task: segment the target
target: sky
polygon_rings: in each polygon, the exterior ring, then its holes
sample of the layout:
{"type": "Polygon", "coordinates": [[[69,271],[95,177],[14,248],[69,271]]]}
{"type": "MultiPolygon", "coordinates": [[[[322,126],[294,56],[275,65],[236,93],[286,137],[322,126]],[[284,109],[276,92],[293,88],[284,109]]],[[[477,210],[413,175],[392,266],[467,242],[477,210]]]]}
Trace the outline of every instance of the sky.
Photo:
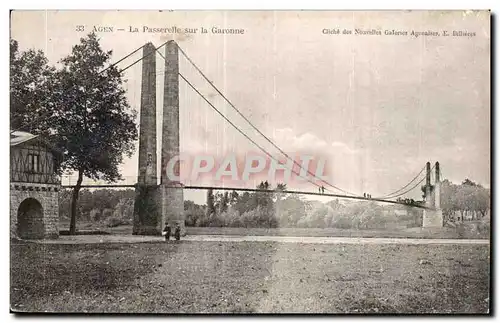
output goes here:
{"type": "MultiPolygon", "coordinates": [[[[113,61],[117,61],[146,42],[152,42],[157,46],[173,38],[207,76],[256,127],[290,155],[306,153],[326,158],[329,183],[359,195],[367,191],[373,196],[380,196],[401,188],[422,169],[427,161],[440,163],[443,177],[457,183],[467,178],[490,187],[490,18],[488,12],[468,12],[388,11],[384,12],[244,11],[221,12],[207,11],[13,11],[11,18],[11,37],[17,40],[22,50],[31,48],[43,50],[52,65],[67,54],[93,26],[114,27],[114,32],[97,32],[104,50],[113,50],[113,61]],[[412,30],[422,32],[448,30],[475,33],[475,36],[410,36],[412,30]],[[337,29],[341,32],[345,29],[380,30],[382,35],[341,35],[324,34],[323,29],[337,29]],[[199,28],[195,34],[143,33],[144,26],[151,28],[199,28]],[[213,34],[212,27],[244,29],[244,34],[213,34]],[[406,36],[384,35],[385,30],[408,31],[406,36]],[[85,25],[86,32],[76,32],[77,25],[85,25]],[[128,33],[130,26],[138,28],[140,33],[128,33]],[[201,26],[209,31],[205,35],[199,32],[201,26]]],[[[203,153],[222,158],[230,153],[242,154],[259,151],[255,146],[234,129],[181,80],[180,85],[180,120],[181,152],[192,156],[203,153]]],[[[236,114],[181,56],[180,71],[225,115],[259,144],[274,155],[278,152],[236,114]]],[[[125,71],[127,96],[132,107],[140,111],[141,62],[125,71]]],[[[157,82],[158,144],[160,143],[164,64],[157,54],[157,82]]],[[[137,154],[120,166],[127,183],[133,184],[137,175],[137,154]]],[[[204,204],[205,193],[185,191],[185,198],[204,204]]],[[[310,184],[290,182],[289,189],[318,190],[310,184]]],[[[141,57],[140,51],[117,66],[124,68],[141,57]]],[[[417,190],[408,197],[421,197],[417,190]]],[[[247,182],[246,187],[253,187],[256,182],[247,182]]]]}

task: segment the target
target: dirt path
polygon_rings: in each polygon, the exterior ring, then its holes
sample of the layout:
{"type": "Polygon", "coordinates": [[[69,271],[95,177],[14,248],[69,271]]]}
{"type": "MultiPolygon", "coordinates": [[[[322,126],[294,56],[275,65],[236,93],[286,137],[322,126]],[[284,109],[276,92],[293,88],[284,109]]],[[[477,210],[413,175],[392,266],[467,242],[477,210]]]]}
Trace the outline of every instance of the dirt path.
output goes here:
{"type": "MultiPolygon", "coordinates": [[[[474,244],[487,245],[491,243],[486,239],[427,239],[405,238],[369,238],[347,237],[301,237],[279,236],[235,236],[213,235],[195,235],[183,237],[181,241],[201,241],[224,242],[243,242],[247,241],[270,242],[292,243],[315,244],[376,244],[374,245],[387,244],[420,245],[440,244],[467,245],[474,244]]],[[[164,240],[163,237],[151,236],[117,235],[79,235],[75,236],[62,236],[56,240],[36,240],[33,242],[48,244],[80,244],[103,243],[131,243],[160,242],[164,240]]]]}

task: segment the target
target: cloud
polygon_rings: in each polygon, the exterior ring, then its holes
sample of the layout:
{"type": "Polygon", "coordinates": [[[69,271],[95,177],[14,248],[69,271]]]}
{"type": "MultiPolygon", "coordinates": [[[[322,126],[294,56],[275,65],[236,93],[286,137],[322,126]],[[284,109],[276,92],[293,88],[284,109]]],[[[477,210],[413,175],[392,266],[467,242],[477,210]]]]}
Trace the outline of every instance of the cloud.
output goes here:
{"type": "Polygon", "coordinates": [[[342,151],[344,153],[355,155],[359,154],[362,152],[358,149],[354,149],[350,147],[350,146],[344,143],[338,141],[334,141],[331,145],[334,149],[342,151]]]}
{"type": "MultiPolygon", "coordinates": [[[[339,141],[330,142],[320,138],[311,132],[306,132],[298,135],[289,127],[283,128],[275,129],[273,135],[274,141],[280,148],[286,152],[301,153],[311,153],[317,157],[326,158],[327,177],[329,182],[348,191],[357,192],[361,190],[361,180],[365,173],[360,171],[360,167],[364,156],[361,150],[353,147],[346,143],[339,141]]],[[[306,183],[305,186],[311,186],[306,183]]],[[[306,188],[311,190],[311,187],[306,188]]]]}
{"type": "Polygon", "coordinates": [[[307,132],[297,136],[291,128],[274,129],[274,142],[284,150],[290,150],[299,152],[304,150],[309,151],[320,151],[321,153],[332,154],[342,154],[357,155],[361,153],[361,150],[353,148],[346,143],[338,141],[334,141],[330,143],[320,138],[311,132],[307,132]]]}

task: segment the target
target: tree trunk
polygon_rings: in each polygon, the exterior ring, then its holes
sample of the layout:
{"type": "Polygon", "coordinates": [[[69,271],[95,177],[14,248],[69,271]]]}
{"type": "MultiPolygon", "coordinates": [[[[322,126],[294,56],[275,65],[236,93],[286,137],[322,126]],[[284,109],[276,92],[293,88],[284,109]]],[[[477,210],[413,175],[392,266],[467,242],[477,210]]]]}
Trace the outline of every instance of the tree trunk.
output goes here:
{"type": "Polygon", "coordinates": [[[277,196],[275,211],[275,216],[277,219],[281,219],[281,198],[282,200],[281,192],[278,192],[276,196],[277,196]]]}
{"type": "Polygon", "coordinates": [[[72,193],[71,214],[70,227],[69,234],[71,235],[75,235],[76,233],[76,223],[77,205],[79,194],[79,192],[83,178],[83,170],[79,170],[78,175],[78,179],[72,193]]]}

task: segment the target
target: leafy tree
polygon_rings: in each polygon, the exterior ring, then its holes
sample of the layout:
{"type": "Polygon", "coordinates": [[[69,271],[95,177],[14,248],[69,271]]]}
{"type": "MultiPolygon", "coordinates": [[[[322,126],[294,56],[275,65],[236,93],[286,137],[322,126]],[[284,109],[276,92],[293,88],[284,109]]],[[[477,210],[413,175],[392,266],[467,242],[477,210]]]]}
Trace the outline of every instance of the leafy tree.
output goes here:
{"type": "Polygon", "coordinates": [[[225,226],[236,227],[243,227],[244,225],[242,221],[241,222],[241,217],[238,211],[235,209],[231,207],[223,214],[224,218],[224,222],[225,226]]]}
{"type": "Polygon", "coordinates": [[[458,209],[457,204],[455,200],[456,193],[458,189],[458,186],[454,184],[447,180],[443,180],[441,183],[441,199],[440,204],[443,211],[444,218],[450,219],[458,209]]]}
{"type": "Polygon", "coordinates": [[[271,194],[267,192],[263,192],[264,191],[268,191],[270,187],[269,183],[267,181],[265,182],[261,182],[257,187],[258,190],[262,190],[262,192],[254,192],[253,197],[255,204],[262,207],[263,208],[268,208],[272,206],[272,196],[271,194]]]}
{"type": "Polygon", "coordinates": [[[71,54],[61,60],[62,68],[56,72],[57,83],[54,89],[54,100],[49,121],[56,138],[58,146],[64,153],[64,160],[61,167],[65,170],[77,172],[78,178],[72,195],[71,212],[70,234],[75,234],[77,205],[81,184],[84,176],[94,180],[104,179],[109,182],[114,182],[122,178],[118,170],[118,165],[122,163],[124,154],[130,157],[134,150],[134,142],[137,138],[136,117],[135,111],[131,109],[126,99],[121,72],[113,65],[108,65],[111,59],[112,51],[103,51],[95,34],[93,33],[81,39],[79,44],[73,46],[71,54]]]}
{"type": "Polygon", "coordinates": [[[480,213],[482,218],[490,208],[490,191],[480,185],[475,183],[468,179],[465,179],[460,185],[456,185],[447,180],[441,181],[441,207],[445,216],[449,219],[458,211],[461,213],[461,220],[464,220],[464,212],[472,213],[476,217],[480,213]]]}
{"type": "Polygon", "coordinates": [[[283,226],[286,223],[294,227],[300,219],[305,216],[311,205],[306,201],[302,199],[299,195],[295,194],[291,194],[282,201],[281,206],[280,222],[283,226]]]}
{"type": "Polygon", "coordinates": [[[70,216],[69,212],[68,211],[70,208],[71,198],[71,194],[70,190],[66,189],[61,189],[59,195],[59,213],[58,213],[60,218],[69,218],[70,216]]]}
{"type": "Polygon", "coordinates": [[[462,182],[463,187],[464,186],[470,186],[474,187],[479,185],[475,183],[467,178],[462,182]]]}
{"type": "Polygon", "coordinates": [[[340,203],[338,197],[337,199],[327,202],[327,205],[331,207],[333,210],[337,210],[343,208],[344,206],[340,203]]]}
{"type": "MultiPolygon", "coordinates": [[[[130,217],[133,211],[133,205],[135,197],[135,191],[130,189],[124,190],[119,190],[103,189],[92,191],[83,188],[79,193],[77,219],[83,219],[96,221],[105,220],[106,215],[113,215],[118,218],[130,217]]],[[[70,211],[72,196],[72,191],[68,189],[62,189],[59,195],[59,215],[63,218],[69,218],[70,216],[69,209],[70,211]]]]}
{"type": "Polygon", "coordinates": [[[282,192],[287,190],[287,185],[283,183],[278,183],[276,187],[276,191],[280,191],[282,192]]]}
{"type": "MultiPolygon", "coordinates": [[[[275,212],[275,216],[276,218],[280,218],[282,213],[281,208],[282,201],[284,194],[283,192],[287,190],[286,184],[282,183],[278,183],[275,190],[276,192],[275,212]]],[[[284,223],[282,222],[281,224],[283,225],[284,223]]]]}
{"type": "Polygon", "coordinates": [[[333,217],[333,211],[331,207],[325,204],[322,204],[317,207],[311,210],[307,216],[302,219],[307,225],[307,227],[317,227],[321,228],[329,226],[333,217]]]}
{"type": "Polygon", "coordinates": [[[207,192],[207,205],[206,216],[208,217],[212,214],[214,214],[216,209],[215,206],[215,200],[213,192],[213,189],[208,189],[207,192]]]}
{"type": "Polygon", "coordinates": [[[249,192],[245,192],[239,196],[237,200],[233,205],[234,208],[241,214],[242,214],[255,208],[256,207],[252,205],[251,197],[252,197],[250,193],[249,192]]]}
{"type": "Polygon", "coordinates": [[[230,197],[229,198],[229,203],[232,207],[233,206],[237,204],[239,199],[239,195],[237,191],[233,190],[231,193],[230,197]]]}
{"type": "Polygon", "coordinates": [[[383,207],[374,203],[365,204],[362,212],[359,217],[355,217],[354,224],[357,228],[362,229],[375,229],[373,228],[379,229],[384,228],[387,222],[388,218],[383,215],[383,207]]]}
{"type": "Polygon", "coordinates": [[[196,226],[201,224],[201,220],[203,219],[204,215],[204,210],[203,206],[197,204],[192,201],[188,200],[184,200],[184,208],[186,219],[186,226],[196,226]]]}
{"type": "Polygon", "coordinates": [[[275,215],[274,208],[273,196],[272,192],[264,192],[266,191],[270,191],[270,184],[266,181],[260,183],[257,187],[258,190],[264,190],[260,192],[255,192],[252,199],[256,206],[260,208],[260,212],[257,213],[261,218],[257,221],[267,227],[275,227],[278,222],[275,215]]]}
{"type": "Polygon", "coordinates": [[[227,191],[225,191],[222,198],[221,205],[221,212],[226,212],[228,209],[230,200],[229,196],[229,192],[227,191]]]}
{"type": "Polygon", "coordinates": [[[12,39],[10,41],[10,125],[11,129],[25,131],[37,134],[49,134],[49,128],[46,122],[47,110],[53,107],[53,100],[52,95],[55,82],[54,76],[55,68],[49,66],[48,61],[42,51],[28,50],[20,53],[18,42],[12,39]]]}
{"type": "Polygon", "coordinates": [[[227,192],[222,193],[218,192],[217,192],[214,197],[214,203],[215,211],[217,214],[221,214],[226,211],[227,211],[229,204],[229,193],[227,192]]]}
{"type": "Polygon", "coordinates": [[[464,210],[470,214],[472,214],[473,220],[478,218],[479,213],[484,216],[486,212],[490,207],[490,199],[489,192],[485,189],[477,185],[473,186],[468,184],[462,184],[458,193],[457,194],[457,202],[461,210],[464,210]]]}
{"type": "Polygon", "coordinates": [[[474,200],[475,198],[475,210],[479,211],[484,219],[485,216],[487,211],[490,210],[491,206],[491,198],[489,190],[483,188],[479,188],[475,193],[474,200]]]}

